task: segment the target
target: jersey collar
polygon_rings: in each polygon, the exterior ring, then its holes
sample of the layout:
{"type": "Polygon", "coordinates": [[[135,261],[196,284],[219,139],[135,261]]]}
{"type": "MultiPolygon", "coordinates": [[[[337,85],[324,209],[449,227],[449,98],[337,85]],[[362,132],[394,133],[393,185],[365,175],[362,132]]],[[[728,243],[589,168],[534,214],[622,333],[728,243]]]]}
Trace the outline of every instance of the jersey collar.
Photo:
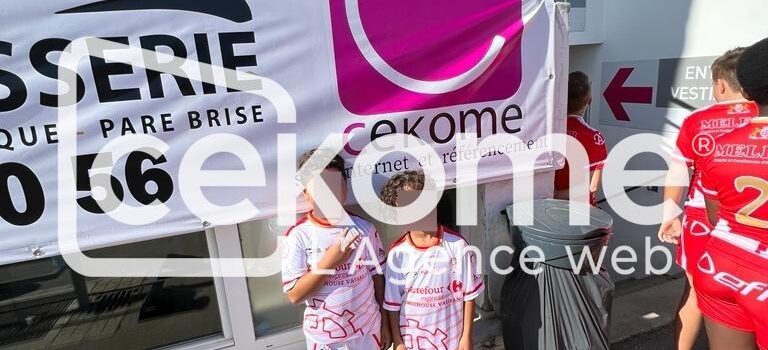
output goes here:
{"type": "Polygon", "coordinates": [[[733,104],[744,103],[748,103],[751,101],[744,99],[734,99],[730,100],[725,100],[714,103],[717,105],[724,105],[733,104]]]}
{"type": "Polygon", "coordinates": [[[410,245],[418,250],[427,250],[436,246],[438,246],[442,243],[444,235],[444,228],[442,225],[438,225],[438,229],[436,234],[437,238],[437,242],[434,244],[430,246],[420,246],[415,243],[411,238],[410,233],[410,231],[406,232],[405,236],[404,234],[405,239],[410,245]]]}
{"type": "Polygon", "coordinates": [[[309,221],[318,226],[325,228],[331,228],[335,226],[330,224],[330,222],[324,219],[319,218],[315,216],[313,211],[311,211],[307,213],[307,217],[309,221]]]}

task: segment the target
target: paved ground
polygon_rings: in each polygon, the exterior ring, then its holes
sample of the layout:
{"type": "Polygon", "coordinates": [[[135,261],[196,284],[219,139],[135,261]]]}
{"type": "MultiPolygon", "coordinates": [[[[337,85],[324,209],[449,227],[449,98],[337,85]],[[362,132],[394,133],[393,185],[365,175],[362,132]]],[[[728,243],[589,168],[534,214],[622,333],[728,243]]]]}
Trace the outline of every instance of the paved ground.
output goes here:
{"type": "MultiPolygon", "coordinates": [[[[613,307],[611,333],[612,350],[674,350],[674,332],[673,323],[678,302],[685,282],[682,275],[662,276],[642,280],[621,282],[617,285],[613,307]]],[[[484,349],[504,350],[503,343],[500,337],[493,342],[486,342],[484,349]]],[[[706,336],[702,334],[695,350],[702,350],[707,349],[706,336]]]]}
{"type": "MultiPolygon", "coordinates": [[[[674,331],[673,324],[668,325],[645,333],[636,335],[617,343],[613,343],[611,350],[676,350],[673,341],[674,331]]],[[[707,350],[708,348],[705,334],[701,334],[700,338],[693,350],[707,350]]],[[[495,345],[494,350],[505,350],[500,338],[495,345]]]]}
{"type": "MultiPolygon", "coordinates": [[[[612,350],[645,350],[649,349],[658,350],[674,350],[675,348],[673,341],[674,333],[674,329],[672,324],[667,325],[667,326],[631,337],[619,343],[613,344],[612,350]]],[[[694,350],[704,350],[708,349],[705,334],[702,334],[700,337],[694,350]]]]}
{"type": "Polygon", "coordinates": [[[684,274],[673,276],[660,276],[637,280],[624,281],[617,284],[611,318],[611,340],[614,344],[635,336],[669,325],[674,321],[681,294],[685,284],[684,274]]]}

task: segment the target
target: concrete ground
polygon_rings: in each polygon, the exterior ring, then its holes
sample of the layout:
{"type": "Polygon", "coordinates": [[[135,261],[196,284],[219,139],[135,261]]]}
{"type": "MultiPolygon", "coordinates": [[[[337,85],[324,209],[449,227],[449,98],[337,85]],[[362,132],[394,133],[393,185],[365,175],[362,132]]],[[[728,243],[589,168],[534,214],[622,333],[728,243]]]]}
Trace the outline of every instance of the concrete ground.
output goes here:
{"type": "MultiPolygon", "coordinates": [[[[642,350],[646,349],[663,350],[674,350],[674,322],[676,310],[685,283],[684,274],[670,277],[659,277],[647,280],[621,283],[617,286],[617,300],[614,306],[614,317],[612,321],[612,331],[614,335],[612,339],[612,350],[642,350]],[[660,316],[648,321],[644,316],[656,313],[660,316]]],[[[705,332],[701,332],[694,350],[708,349],[705,332]]]]}
{"type": "MultiPolygon", "coordinates": [[[[674,333],[673,323],[661,328],[657,329],[631,337],[625,340],[612,345],[612,350],[644,350],[648,349],[661,350],[674,350],[675,348],[673,343],[674,333]]],[[[699,338],[694,350],[704,350],[708,349],[706,338],[706,334],[702,333],[699,338]]]]}
{"type": "MultiPolygon", "coordinates": [[[[660,276],[646,279],[621,282],[616,287],[611,324],[611,336],[612,350],[642,350],[646,349],[661,350],[674,350],[674,328],[673,323],[676,311],[685,282],[684,275],[660,276]]],[[[486,349],[504,350],[502,338],[498,338],[493,342],[486,342],[486,349]]],[[[698,350],[706,349],[706,337],[702,333],[696,348],[698,350]]]]}

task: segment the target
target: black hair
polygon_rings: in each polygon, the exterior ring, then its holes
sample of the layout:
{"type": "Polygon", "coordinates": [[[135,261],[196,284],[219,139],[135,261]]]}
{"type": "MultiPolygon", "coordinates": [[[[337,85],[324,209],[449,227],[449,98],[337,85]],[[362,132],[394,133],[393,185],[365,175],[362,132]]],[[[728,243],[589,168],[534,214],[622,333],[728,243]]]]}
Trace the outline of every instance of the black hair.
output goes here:
{"type": "Polygon", "coordinates": [[[568,85],[568,92],[567,113],[576,113],[586,106],[589,97],[591,92],[591,83],[588,76],[584,72],[576,71],[569,74],[568,85]]]}
{"type": "Polygon", "coordinates": [[[768,105],[768,37],[754,44],[745,50],[739,61],[737,72],[738,79],[747,98],[762,106],[768,105]]]}

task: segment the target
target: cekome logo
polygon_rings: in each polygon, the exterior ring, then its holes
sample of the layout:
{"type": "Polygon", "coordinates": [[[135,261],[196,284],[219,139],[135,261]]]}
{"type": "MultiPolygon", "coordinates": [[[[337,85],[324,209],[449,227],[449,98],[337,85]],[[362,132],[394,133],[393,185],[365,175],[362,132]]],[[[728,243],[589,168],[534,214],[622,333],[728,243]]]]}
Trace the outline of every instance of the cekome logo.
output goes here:
{"type": "Polygon", "coordinates": [[[330,6],[339,95],[342,103],[349,112],[360,115],[382,114],[507,99],[518,91],[522,77],[521,41],[524,23],[521,0],[490,0],[479,2],[472,0],[457,0],[448,2],[435,0],[408,1],[404,0],[381,1],[331,0],[330,6]],[[472,18],[467,17],[471,8],[472,18]]]}
{"type": "Polygon", "coordinates": [[[56,14],[67,14],[101,12],[128,11],[145,10],[176,10],[194,12],[206,14],[226,19],[238,23],[243,23],[252,20],[252,14],[249,6],[246,0],[220,0],[216,1],[202,0],[105,0],[90,3],[72,8],[56,12],[56,14]]]}

